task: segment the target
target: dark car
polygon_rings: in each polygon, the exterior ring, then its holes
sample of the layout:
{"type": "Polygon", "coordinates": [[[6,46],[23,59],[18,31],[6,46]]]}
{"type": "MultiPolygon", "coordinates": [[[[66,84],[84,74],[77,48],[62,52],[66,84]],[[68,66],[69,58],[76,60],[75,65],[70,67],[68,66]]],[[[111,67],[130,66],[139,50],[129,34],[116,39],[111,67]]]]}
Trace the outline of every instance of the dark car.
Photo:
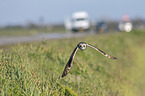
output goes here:
{"type": "Polygon", "coordinates": [[[96,31],[96,32],[101,33],[106,31],[107,29],[107,24],[103,21],[101,21],[97,23],[95,27],[96,31]]]}

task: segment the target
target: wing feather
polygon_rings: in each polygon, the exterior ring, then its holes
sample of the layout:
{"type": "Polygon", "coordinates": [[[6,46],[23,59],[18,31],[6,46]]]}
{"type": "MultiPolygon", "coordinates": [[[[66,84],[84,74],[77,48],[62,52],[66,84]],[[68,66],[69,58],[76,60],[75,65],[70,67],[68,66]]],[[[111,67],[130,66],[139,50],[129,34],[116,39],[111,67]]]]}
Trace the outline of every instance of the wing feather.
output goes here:
{"type": "Polygon", "coordinates": [[[68,73],[71,67],[75,56],[78,49],[78,47],[76,47],[72,53],[64,69],[62,76],[61,75],[62,78],[66,76],[68,73]]]}
{"type": "Polygon", "coordinates": [[[114,59],[118,59],[115,57],[111,56],[107,54],[103,51],[98,48],[95,47],[89,44],[86,45],[96,50],[103,55],[109,58],[114,59]]]}

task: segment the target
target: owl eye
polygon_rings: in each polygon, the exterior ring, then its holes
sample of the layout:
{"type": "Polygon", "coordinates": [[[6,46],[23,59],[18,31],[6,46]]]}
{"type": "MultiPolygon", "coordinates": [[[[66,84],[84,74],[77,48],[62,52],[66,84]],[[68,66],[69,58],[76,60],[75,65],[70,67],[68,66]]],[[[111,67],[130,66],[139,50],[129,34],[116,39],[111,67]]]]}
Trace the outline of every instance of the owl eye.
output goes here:
{"type": "Polygon", "coordinates": [[[86,45],[82,44],[82,48],[85,48],[85,46],[86,45]]]}

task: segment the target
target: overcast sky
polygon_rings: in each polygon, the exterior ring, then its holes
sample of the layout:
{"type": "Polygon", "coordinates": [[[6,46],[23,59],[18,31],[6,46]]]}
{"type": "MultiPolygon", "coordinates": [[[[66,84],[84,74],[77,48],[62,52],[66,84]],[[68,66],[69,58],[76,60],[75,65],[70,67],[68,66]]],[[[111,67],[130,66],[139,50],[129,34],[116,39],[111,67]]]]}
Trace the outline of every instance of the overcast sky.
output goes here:
{"type": "Polygon", "coordinates": [[[132,18],[140,17],[145,19],[145,0],[0,0],[0,26],[2,26],[10,24],[25,24],[29,22],[33,22],[38,23],[41,17],[42,18],[43,16],[45,24],[46,23],[56,23],[63,22],[64,18],[64,17],[71,16],[72,13],[76,11],[86,11],[89,13],[90,19],[92,19],[97,20],[102,18],[121,19],[121,18],[123,14],[127,14],[132,18]]]}

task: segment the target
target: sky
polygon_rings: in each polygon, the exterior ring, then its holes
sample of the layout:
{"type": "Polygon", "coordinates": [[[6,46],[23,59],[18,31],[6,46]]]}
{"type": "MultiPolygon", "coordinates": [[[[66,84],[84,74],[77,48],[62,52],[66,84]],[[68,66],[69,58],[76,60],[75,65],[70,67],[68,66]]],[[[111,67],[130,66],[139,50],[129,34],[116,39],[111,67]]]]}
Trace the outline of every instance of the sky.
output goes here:
{"type": "Polygon", "coordinates": [[[90,19],[95,20],[103,19],[104,18],[117,20],[121,19],[121,18],[124,14],[128,14],[131,18],[135,18],[139,17],[145,19],[145,0],[0,0],[0,26],[23,24],[26,24],[30,22],[39,23],[42,19],[43,17],[43,22],[47,24],[50,24],[63,22],[65,17],[71,16],[73,12],[80,11],[84,11],[88,12],[89,16],[90,19]]]}

